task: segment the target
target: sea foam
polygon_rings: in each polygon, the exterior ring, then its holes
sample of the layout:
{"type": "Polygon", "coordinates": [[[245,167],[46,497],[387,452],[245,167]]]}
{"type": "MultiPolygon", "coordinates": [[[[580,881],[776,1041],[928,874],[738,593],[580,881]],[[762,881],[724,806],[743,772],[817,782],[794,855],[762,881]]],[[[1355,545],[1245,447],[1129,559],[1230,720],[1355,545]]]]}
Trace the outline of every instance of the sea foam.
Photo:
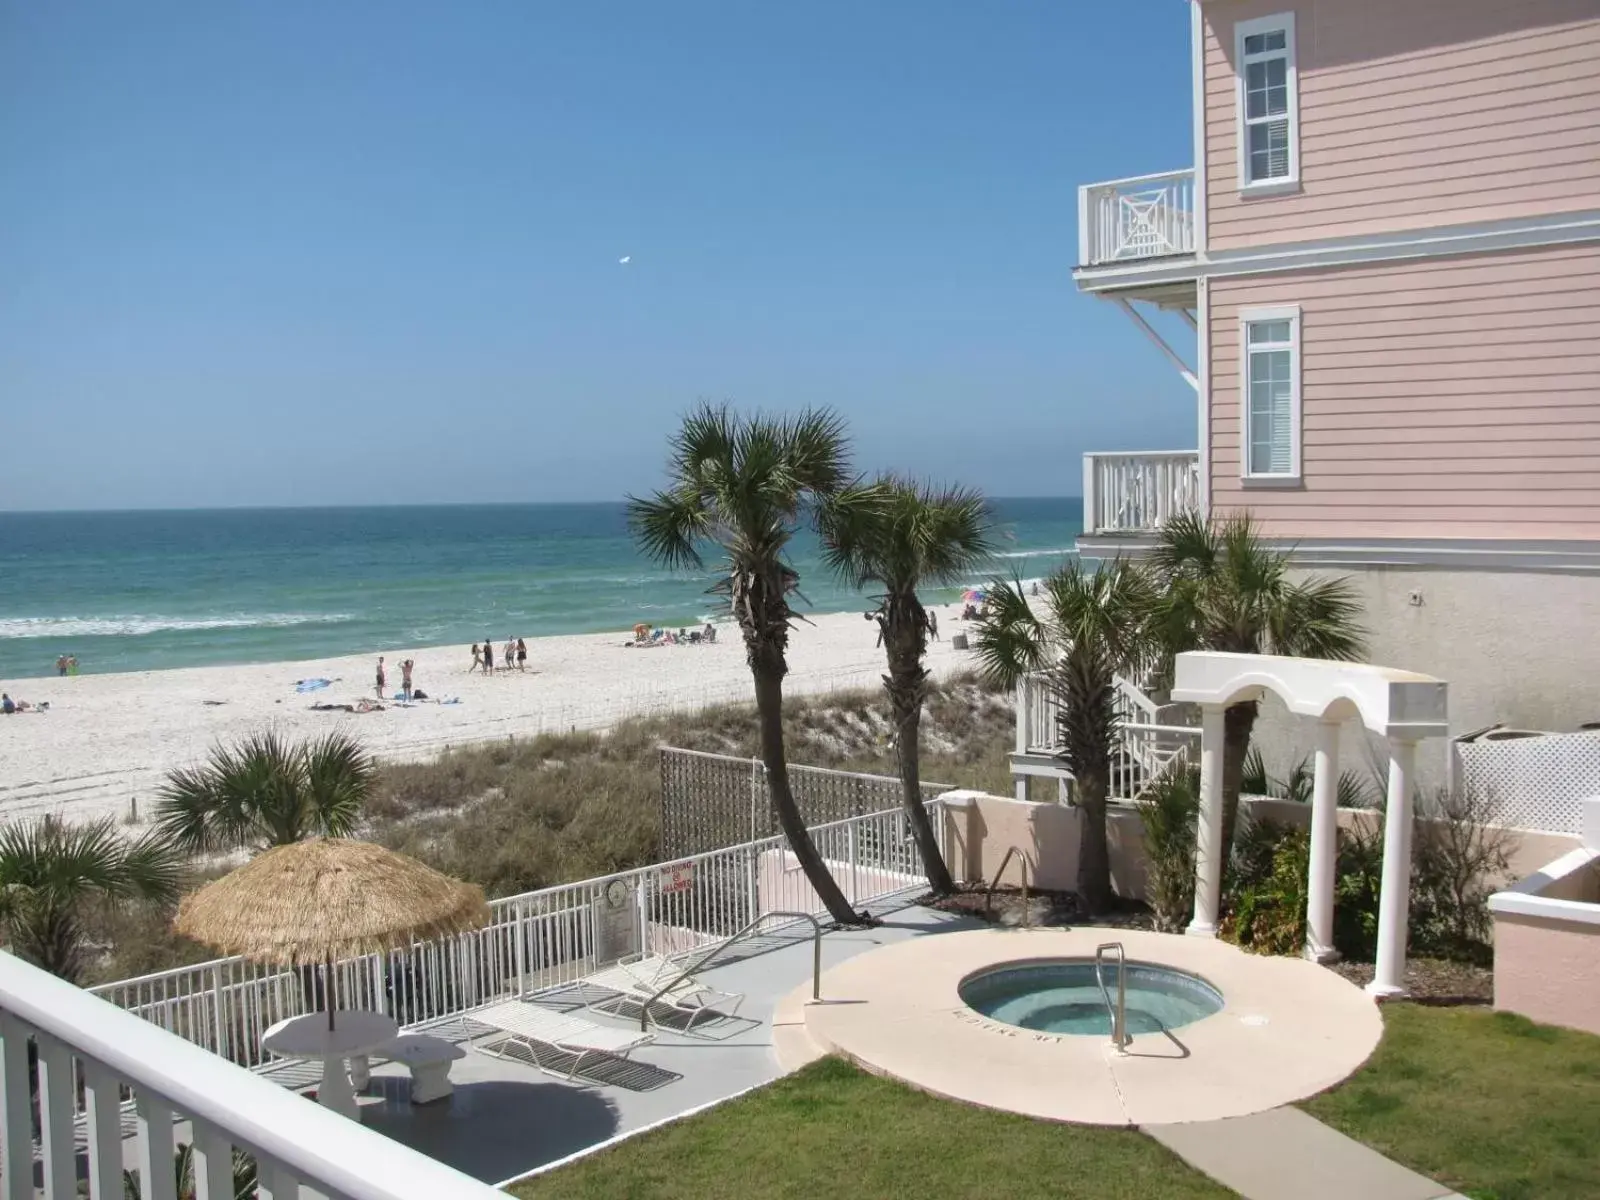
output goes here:
{"type": "Polygon", "coordinates": [[[219,629],[278,628],[317,624],[336,624],[356,619],[349,614],[264,613],[187,618],[143,615],[80,617],[33,617],[0,619],[0,639],[67,638],[71,637],[138,636],[164,632],[200,631],[219,629]]]}

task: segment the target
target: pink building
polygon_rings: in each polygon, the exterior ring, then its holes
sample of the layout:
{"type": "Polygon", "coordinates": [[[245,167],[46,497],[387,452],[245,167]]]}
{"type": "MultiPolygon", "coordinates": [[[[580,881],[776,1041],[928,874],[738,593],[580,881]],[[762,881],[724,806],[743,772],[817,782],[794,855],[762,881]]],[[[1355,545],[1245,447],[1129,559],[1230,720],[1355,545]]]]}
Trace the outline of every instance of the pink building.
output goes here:
{"type": "Polygon", "coordinates": [[[1247,509],[1307,566],[1339,569],[1358,579],[1367,607],[1373,659],[1450,679],[1456,731],[1498,722],[1557,731],[1600,719],[1600,112],[1600,0],[1191,0],[1195,167],[1080,189],[1078,288],[1122,305],[1197,388],[1195,453],[1086,455],[1084,554],[1137,554],[1168,514],[1193,506],[1216,513],[1247,509]],[[1169,344],[1144,314],[1152,307],[1182,312],[1196,332],[1194,358],[1169,344]]]}

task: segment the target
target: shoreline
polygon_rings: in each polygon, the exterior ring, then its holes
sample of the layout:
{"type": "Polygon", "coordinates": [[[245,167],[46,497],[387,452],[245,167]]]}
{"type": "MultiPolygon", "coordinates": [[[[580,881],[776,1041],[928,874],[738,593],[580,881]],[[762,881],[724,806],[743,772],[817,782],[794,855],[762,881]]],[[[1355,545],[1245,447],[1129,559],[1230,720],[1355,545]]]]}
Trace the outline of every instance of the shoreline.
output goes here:
{"type": "MultiPolygon", "coordinates": [[[[0,814],[13,821],[55,813],[77,821],[106,815],[126,820],[136,800],[140,823],[146,820],[166,771],[202,760],[212,746],[271,726],[296,739],[348,728],[374,756],[393,761],[430,757],[449,747],[545,733],[604,729],[624,719],[754,700],[741,640],[732,625],[719,624],[716,644],[627,648],[628,633],[567,634],[528,639],[528,671],[472,672],[467,644],[386,650],[387,694],[398,692],[403,659],[416,660],[414,684],[431,698],[408,707],[385,700],[381,712],[314,711],[313,702],[340,705],[374,697],[376,653],[280,662],[44,677],[25,681],[12,698],[51,704],[50,711],[0,716],[0,814]],[[297,680],[326,677],[331,685],[310,693],[296,692],[297,680]]],[[[786,694],[879,688],[885,665],[875,626],[857,611],[817,615],[791,632],[786,694]]],[[[963,628],[958,605],[934,606],[943,640],[929,644],[929,672],[941,678],[971,665],[970,657],[951,648],[949,637],[963,628]]]]}

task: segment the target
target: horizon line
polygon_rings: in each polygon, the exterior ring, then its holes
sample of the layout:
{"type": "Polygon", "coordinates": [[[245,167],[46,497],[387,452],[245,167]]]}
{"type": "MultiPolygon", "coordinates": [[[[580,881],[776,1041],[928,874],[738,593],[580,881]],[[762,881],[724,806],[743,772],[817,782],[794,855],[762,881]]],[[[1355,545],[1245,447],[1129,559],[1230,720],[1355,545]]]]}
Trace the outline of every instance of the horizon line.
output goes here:
{"type": "MultiPolygon", "coordinates": [[[[24,508],[0,509],[0,518],[11,516],[100,515],[221,512],[350,511],[442,508],[594,507],[627,504],[627,497],[610,500],[533,501],[446,501],[423,503],[303,504],[265,505],[257,504],[170,506],[113,508],[24,508]]],[[[995,502],[1021,500],[1083,500],[1082,495],[1066,494],[985,495],[985,501],[995,502]]]]}

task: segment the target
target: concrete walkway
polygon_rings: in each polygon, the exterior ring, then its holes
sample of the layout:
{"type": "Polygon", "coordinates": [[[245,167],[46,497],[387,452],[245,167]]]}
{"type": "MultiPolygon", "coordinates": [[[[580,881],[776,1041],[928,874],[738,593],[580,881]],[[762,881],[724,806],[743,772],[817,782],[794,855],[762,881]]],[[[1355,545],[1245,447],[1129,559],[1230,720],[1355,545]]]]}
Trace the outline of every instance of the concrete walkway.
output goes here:
{"type": "Polygon", "coordinates": [[[1257,1114],[1214,1121],[1142,1126],[1142,1131],[1162,1143],[1193,1166],[1249,1200],[1441,1200],[1465,1200],[1456,1192],[1391,1160],[1294,1108],[1282,1107],[1257,1114]]]}

